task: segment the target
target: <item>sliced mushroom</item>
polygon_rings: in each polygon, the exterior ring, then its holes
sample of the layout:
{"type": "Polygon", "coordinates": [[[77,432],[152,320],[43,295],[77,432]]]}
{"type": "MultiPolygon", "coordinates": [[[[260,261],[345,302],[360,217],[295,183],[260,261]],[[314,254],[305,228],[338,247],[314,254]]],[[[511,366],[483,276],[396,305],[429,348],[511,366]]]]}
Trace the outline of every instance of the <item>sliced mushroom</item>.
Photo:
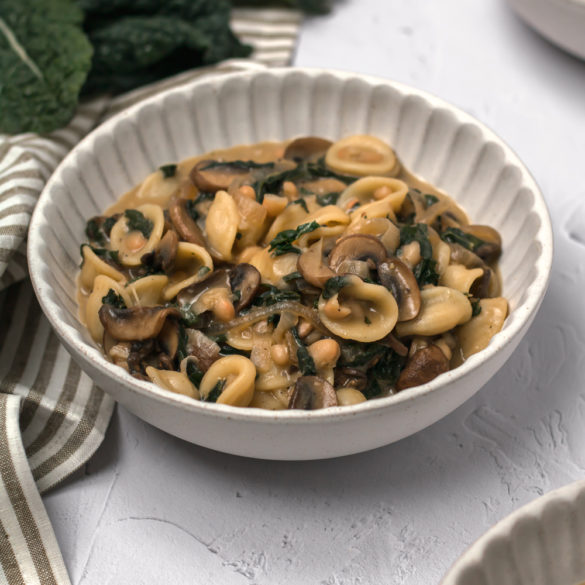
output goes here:
{"type": "Polygon", "coordinates": [[[413,356],[409,359],[405,368],[401,373],[396,384],[396,390],[399,391],[412,387],[424,384],[432,380],[441,374],[449,370],[449,362],[443,351],[437,346],[432,344],[415,352],[413,356]]]}
{"type": "Polygon", "coordinates": [[[234,308],[236,313],[250,305],[257,293],[261,283],[261,274],[255,267],[247,263],[240,263],[231,269],[229,273],[230,286],[233,294],[237,297],[234,303],[234,308]]]}
{"type": "Polygon", "coordinates": [[[398,214],[397,215],[401,221],[405,221],[419,217],[425,210],[425,204],[423,196],[420,191],[414,189],[410,189],[405,198],[398,214]]]}
{"type": "Polygon", "coordinates": [[[201,160],[190,170],[190,179],[200,191],[211,192],[215,192],[219,190],[225,190],[227,191],[234,179],[239,179],[240,181],[250,174],[250,170],[240,165],[231,165],[228,163],[222,163],[218,165],[218,161],[212,160],[201,160]]]}
{"type": "Polygon", "coordinates": [[[173,361],[178,351],[179,343],[179,326],[176,320],[167,319],[164,324],[158,337],[159,346],[164,353],[173,361]]]}
{"type": "Polygon", "coordinates": [[[322,378],[315,376],[302,376],[297,381],[290,399],[289,405],[289,409],[314,410],[338,405],[335,390],[331,384],[322,378]]]}
{"type": "Polygon", "coordinates": [[[180,198],[173,198],[170,202],[168,210],[170,219],[181,240],[201,246],[206,248],[206,242],[202,232],[188,212],[186,206],[188,200],[180,198]]]}
{"type": "Polygon", "coordinates": [[[484,243],[475,248],[475,254],[488,263],[496,261],[501,254],[502,246],[501,237],[497,230],[489,226],[483,225],[469,225],[460,227],[463,231],[481,240],[484,243]]]}
{"type": "Polygon", "coordinates": [[[385,337],[377,342],[380,344],[385,345],[390,348],[401,357],[406,357],[410,349],[405,345],[395,336],[391,332],[385,337]]]}
{"type": "Polygon", "coordinates": [[[326,281],[336,275],[323,261],[323,240],[320,239],[313,244],[304,252],[298,257],[297,267],[305,281],[319,288],[323,288],[326,281]]]}
{"type": "Polygon", "coordinates": [[[346,260],[354,260],[367,262],[370,268],[374,268],[386,258],[386,251],[383,245],[378,239],[373,236],[361,234],[350,234],[340,239],[332,250],[329,256],[329,267],[335,272],[340,274],[340,268],[346,260]]]}
{"type": "Polygon", "coordinates": [[[124,309],[119,309],[105,303],[99,310],[99,318],[106,331],[115,339],[122,341],[140,341],[157,337],[161,331],[168,317],[180,318],[180,313],[177,308],[160,306],[144,307],[135,307],[124,309]]]}
{"type": "Polygon", "coordinates": [[[208,273],[207,278],[206,278],[183,289],[177,294],[177,300],[180,306],[191,307],[204,292],[212,288],[230,288],[229,281],[229,271],[225,269],[218,269],[208,273]]]}
{"type": "Polygon", "coordinates": [[[335,388],[351,387],[361,391],[367,387],[367,376],[365,372],[358,369],[347,367],[337,367],[335,370],[335,388]]]}
{"type": "Polygon", "coordinates": [[[461,264],[467,268],[487,268],[486,264],[480,257],[460,244],[448,242],[448,244],[451,250],[450,259],[451,262],[457,264],[461,264]]]}
{"type": "Polygon", "coordinates": [[[160,263],[162,270],[166,273],[170,272],[173,266],[178,247],[178,236],[174,230],[168,230],[159,243],[155,252],[157,259],[160,263]]]}
{"type": "Polygon", "coordinates": [[[322,138],[309,136],[311,137],[302,137],[294,140],[285,148],[284,157],[286,159],[298,161],[313,160],[325,155],[327,151],[332,144],[332,142],[322,138]]]}
{"type": "Polygon", "coordinates": [[[194,360],[197,366],[201,372],[206,372],[209,368],[220,356],[220,346],[214,341],[198,330],[192,329],[187,329],[187,350],[189,354],[194,360]]]}
{"type": "Polygon", "coordinates": [[[404,321],[413,319],[418,315],[421,305],[421,298],[419,286],[411,269],[403,262],[397,258],[392,257],[378,265],[378,276],[380,281],[393,295],[398,305],[399,310],[398,321],[404,321]]]}

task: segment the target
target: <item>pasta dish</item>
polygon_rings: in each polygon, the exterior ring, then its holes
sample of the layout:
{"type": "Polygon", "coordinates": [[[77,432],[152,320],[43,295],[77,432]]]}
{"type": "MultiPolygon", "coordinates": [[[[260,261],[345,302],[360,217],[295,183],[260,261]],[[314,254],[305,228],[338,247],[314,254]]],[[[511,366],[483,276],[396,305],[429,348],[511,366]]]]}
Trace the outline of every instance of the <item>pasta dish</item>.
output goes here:
{"type": "Polygon", "coordinates": [[[491,227],[473,223],[451,197],[407,171],[390,146],[372,135],[354,135],[332,142],[318,137],[304,137],[283,143],[262,143],[217,151],[158,168],[101,215],[88,220],[77,287],[81,319],[108,359],[138,378],[201,401],[268,409],[312,409],[350,405],[399,392],[428,382],[479,352],[502,327],[509,307],[502,295],[497,261],[501,253],[501,236],[491,227]]]}

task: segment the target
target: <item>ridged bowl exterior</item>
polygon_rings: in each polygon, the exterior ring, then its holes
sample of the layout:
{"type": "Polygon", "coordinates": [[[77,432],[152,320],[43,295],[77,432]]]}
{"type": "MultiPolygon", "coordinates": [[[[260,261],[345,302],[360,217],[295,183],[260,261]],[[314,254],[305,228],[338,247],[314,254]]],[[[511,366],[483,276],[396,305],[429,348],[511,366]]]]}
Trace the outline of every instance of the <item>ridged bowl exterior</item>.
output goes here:
{"type": "Polygon", "coordinates": [[[580,481],[554,491],[525,506],[497,524],[476,542],[455,564],[440,585],[578,585],[585,582],[585,481],[580,481]]]}
{"type": "Polygon", "coordinates": [[[532,321],[546,289],[552,258],[552,240],[549,217],[542,197],[530,174],[506,145],[472,117],[426,93],[390,81],[341,72],[289,68],[239,73],[217,77],[165,93],[127,110],[99,127],[70,153],[51,178],[37,205],[30,229],[28,254],[32,280],[40,303],[60,338],[81,367],[103,388],[140,417],[174,435],[217,450],[255,457],[281,459],[311,459],[339,456],[385,445],[415,432],[440,419],[475,393],[504,364],[532,321]],[[308,412],[290,411],[272,412],[200,403],[137,380],[105,360],[77,318],[75,282],[85,221],[105,208],[159,165],[219,148],[265,140],[282,140],[302,135],[323,136],[333,140],[354,133],[371,133],[391,143],[407,167],[451,194],[476,222],[495,226],[503,236],[504,253],[500,264],[505,294],[512,310],[503,329],[483,352],[471,357],[464,365],[427,384],[390,397],[355,406],[308,412]]]}

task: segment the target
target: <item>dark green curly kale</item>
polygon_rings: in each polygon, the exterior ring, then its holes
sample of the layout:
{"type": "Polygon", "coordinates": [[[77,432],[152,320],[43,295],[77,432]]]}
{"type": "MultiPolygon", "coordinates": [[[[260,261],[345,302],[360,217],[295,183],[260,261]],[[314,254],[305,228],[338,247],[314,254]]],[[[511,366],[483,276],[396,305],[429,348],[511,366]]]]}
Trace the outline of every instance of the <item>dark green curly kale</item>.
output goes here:
{"type": "Polygon", "coordinates": [[[28,132],[47,133],[67,124],[73,115],[78,102],[78,97],[91,65],[92,48],[81,27],[83,15],[79,7],[70,0],[0,0],[0,133],[13,133],[28,132]]]}

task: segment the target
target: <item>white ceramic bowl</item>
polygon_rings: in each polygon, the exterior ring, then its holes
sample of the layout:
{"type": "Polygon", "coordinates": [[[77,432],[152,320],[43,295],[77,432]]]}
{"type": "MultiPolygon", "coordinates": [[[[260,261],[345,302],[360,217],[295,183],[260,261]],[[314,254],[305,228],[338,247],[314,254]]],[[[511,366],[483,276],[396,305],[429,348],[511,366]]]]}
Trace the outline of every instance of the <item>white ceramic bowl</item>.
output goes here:
{"type": "Polygon", "coordinates": [[[585,59],[585,0],[509,0],[516,13],[528,24],[550,41],[567,51],[578,57],[585,59]]]}
{"type": "Polygon", "coordinates": [[[551,267],[552,235],[546,206],[536,184],[516,155],[494,134],[470,116],[431,95],[391,81],[341,72],[289,68],[231,74],[197,82],[148,100],[109,120],[80,143],[65,159],[49,181],[37,205],[30,228],[28,254],[31,277],[42,308],[69,352],[96,383],[138,416],[169,433],[198,444],[229,453],[272,459],[317,459],[355,453],[387,444],[409,435],[442,418],[475,393],[506,361],[530,325],[544,295],[551,267]],[[353,133],[372,133],[392,143],[407,167],[451,193],[477,221],[495,226],[503,236],[504,250],[501,265],[505,293],[512,311],[502,330],[482,353],[473,356],[462,366],[422,386],[385,398],[357,405],[317,411],[267,411],[196,402],[134,378],[106,360],[76,318],[75,281],[85,221],[102,210],[159,165],[218,148],[264,140],[281,140],[301,135],[316,135],[334,139],[353,133]]]}
{"type": "Polygon", "coordinates": [[[467,551],[454,565],[440,585],[579,585],[585,582],[585,481],[580,481],[554,491],[526,505],[497,524],[470,547],[467,551]]]}

